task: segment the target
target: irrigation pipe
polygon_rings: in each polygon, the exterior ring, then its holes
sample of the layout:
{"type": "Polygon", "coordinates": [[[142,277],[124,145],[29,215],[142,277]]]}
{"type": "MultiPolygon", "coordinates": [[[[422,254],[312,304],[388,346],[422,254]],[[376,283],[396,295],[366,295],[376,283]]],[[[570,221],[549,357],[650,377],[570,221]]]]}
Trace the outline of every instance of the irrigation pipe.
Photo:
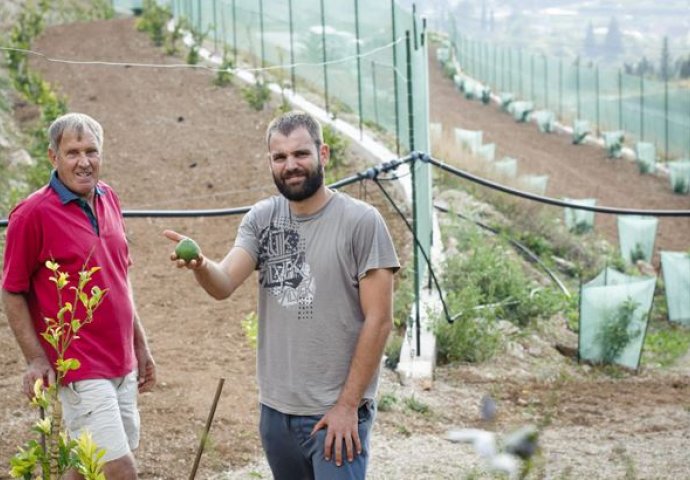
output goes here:
{"type": "Polygon", "coordinates": [[[194,480],[207,439],[217,406],[224,383],[225,378],[220,377],[212,405],[205,426],[196,455],[192,470],[190,474],[189,480],[194,480]]]}
{"type": "Polygon", "coordinates": [[[581,205],[531,193],[506,186],[469,173],[447,164],[424,153],[414,152],[411,155],[420,160],[435,166],[445,171],[480,185],[512,195],[541,203],[562,207],[584,210],[600,213],[608,214],[627,215],[641,215],[661,217],[690,217],[690,210],[657,210],[633,209],[612,207],[581,205]]]}

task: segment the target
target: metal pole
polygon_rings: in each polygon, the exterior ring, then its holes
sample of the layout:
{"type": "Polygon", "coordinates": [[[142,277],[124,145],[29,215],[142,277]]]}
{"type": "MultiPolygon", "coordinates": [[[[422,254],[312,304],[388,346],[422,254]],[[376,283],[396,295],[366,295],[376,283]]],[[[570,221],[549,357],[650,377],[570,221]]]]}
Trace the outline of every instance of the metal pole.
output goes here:
{"type": "Polygon", "coordinates": [[[575,61],[575,94],[577,97],[577,119],[580,120],[580,56],[575,61]]]}
{"type": "MultiPolygon", "coordinates": [[[[357,76],[358,98],[359,125],[360,135],[360,141],[363,137],[363,122],[362,87],[361,59],[360,56],[360,39],[359,16],[359,0],[354,0],[355,14],[356,51],[357,59],[357,76]]],[[[374,92],[375,90],[375,83],[374,85],[374,92]]]]}
{"type": "Polygon", "coordinates": [[[549,98],[548,93],[549,89],[548,88],[548,61],[546,55],[543,55],[544,67],[544,90],[545,108],[547,109],[549,108],[549,104],[548,102],[549,98]]]}
{"type": "Polygon", "coordinates": [[[535,81],[534,60],[534,55],[530,53],[530,79],[531,97],[531,101],[532,101],[536,103],[535,90],[535,81]]]}
{"type": "Polygon", "coordinates": [[[559,58],[559,62],[558,75],[559,76],[558,83],[558,93],[559,101],[558,99],[559,107],[559,118],[563,119],[563,99],[562,101],[563,94],[562,89],[563,91],[563,67],[562,58],[559,58]]]}
{"type": "MultiPolygon", "coordinates": [[[[378,126],[380,125],[379,121],[378,106],[377,84],[376,75],[376,62],[372,60],[371,62],[372,74],[372,82],[374,102],[374,113],[376,125],[378,126]]],[[[397,104],[397,98],[396,101],[397,104]]],[[[395,76],[395,71],[394,74],[395,76]]]]}
{"type": "MultiPolygon", "coordinates": [[[[394,69],[393,73],[394,85],[394,96],[395,100],[394,104],[395,112],[395,127],[396,149],[396,155],[400,157],[400,111],[399,104],[400,100],[399,97],[398,74],[397,51],[397,45],[393,45],[393,65],[394,69]]],[[[395,0],[391,0],[390,4],[391,6],[392,34],[392,41],[397,43],[396,15],[395,17],[395,0]]]]}
{"type": "Polygon", "coordinates": [[[324,84],[325,106],[325,110],[330,113],[329,100],[328,77],[327,64],[326,39],[325,16],[325,11],[324,0],[320,0],[321,17],[322,37],[322,56],[323,70],[324,84]]]}
{"type": "MultiPolygon", "coordinates": [[[[644,84],[644,78],[642,72],[640,72],[640,141],[644,141],[644,84]]],[[[655,140],[655,144],[657,143],[655,140]]]]}
{"type": "Polygon", "coordinates": [[[200,35],[202,32],[202,18],[201,12],[202,14],[201,0],[197,0],[197,30],[200,35]]]}
{"type": "Polygon", "coordinates": [[[501,90],[504,91],[506,90],[505,81],[505,73],[506,69],[505,64],[505,48],[501,46],[501,90]]]}
{"type": "Polygon", "coordinates": [[[513,97],[516,97],[518,95],[513,86],[513,73],[512,48],[508,48],[508,86],[509,91],[513,94],[513,97]]]}
{"type": "Polygon", "coordinates": [[[238,64],[238,54],[237,33],[237,29],[236,6],[236,0],[232,0],[232,12],[233,34],[233,44],[234,64],[236,68],[238,64]]]}
{"type": "Polygon", "coordinates": [[[293,0],[288,0],[289,18],[290,51],[291,75],[291,87],[294,94],[296,91],[295,64],[294,34],[293,15],[293,11],[292,4],[293,0]]]}
{"type": "Polygon", "coordinates": [[[214,36],[214,52],[218,52],[218,32],[217,11],[217,0],[213,0],[213,22],[214,28],[213,26],[214,36]]]}
{"type": "Polygon", "coordinates": [[[623,84],[622,69],[619,68],[618,73],[618,82],[619,104],[619,116],[618,120],[619,130],[623,130],[623,84]]]}
{"type": "Polygon", "coordinates": [[[496,48],[497,48],[494,44],[493,49],[493,77],[492,86],[494,90],[498,90],[498,55],[496,52],[496,48]]]}
{"type": "Polygon", "coordinates": [[[414,48],[415,52],[418,48],[417,39],[417,26],[416,19],[417,21],[416,10],[416,5],[414,2],[412,5],[412,18],[413,36],[413,40],[414,48]]]}
{"type": "Polygon", "coordinates": [[[595,103],[597,123],[597,133],[601,134],[601,121],[599,107],[599,64],[594,69],[594,90],[596,97],[596,103],[595,103]]]}
{"type": "MultiPolygon", "coordinates": [[[[414,115],[412,85],[412,68],[410,31],[406,29],[406,55],[407,77],[406,81],[407,85],[408,121],[410,151],[414,151],[414,115]]],[[[413,249],[414,275],[415,309],[416,349],[416,355],[420,356],[421,339],[420,311],[420,286],[418,256],[418,247],[415,245],[413,249]]],[[[411,165],[412,185],[412,198],[413,216],[412,221],[413,231],[413,235],[417,236],[417,226],[416,177],[416,161],[411,165]]]]}
{"type": "Polygon", "coordinates": [[[522,50],[520,47],[518,50],[518,77],[519,75],[518,82],[520,94],[521,97],[524,97],[523,84],[523,72],[522,68],[523,64],[522,59],[522,50]]]}
{"type": "Polygon", "coordinates": [[[669,123],[668,84],[668,67],[664,77],[664,122],[665,126],[664,130],[665,138],[665,152],[667,162],[670,158],[669,147],[669,123]]]}
{"type": "Polygon", "coordinates": [[[266,63],[265,60],[265,52],[264,29],[264,25],[263,4],[263,0],[259,0],[259,12],[260,34],[260,38],[261,60],[261,65],[262,69],[265,68],[266,63]]]}
{"type": "Polygon", "coordinates": [[[225,62],[225,58],[227,50],[227,38],[226,25],[225,6],[224,1],[220,11],[221,19],[221,36],[223,44],[223,62],[225,62]]]}

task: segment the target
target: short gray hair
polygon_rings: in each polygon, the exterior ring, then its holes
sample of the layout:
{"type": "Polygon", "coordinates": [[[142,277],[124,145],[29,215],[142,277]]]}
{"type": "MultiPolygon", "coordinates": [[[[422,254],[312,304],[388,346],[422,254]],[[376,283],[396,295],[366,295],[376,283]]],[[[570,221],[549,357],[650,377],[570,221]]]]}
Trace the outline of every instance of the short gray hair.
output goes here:
{"type": "Polygon", "coordinates": [[[57,153],[63,136],[66,131],[74,132],[81,137],[85,131],[89,132],[95,138],[99,152],[102,153],[103,141],[103,129],[99,122],[84,113],[68,113],[59,117],[53,121],[48,130],[49,138],[49,147],[52,151],[57,153]]]}
{"type": "Polygon", "coordinates": [[[285,136],[289,135],[295,130],[299,128],[305,128],[313,140],[318,149],[323,142],[323,135],[320,123],[312,116],[304,111],[294,110],[283,114],[271,121],[266,131],[266,142],[268,146],[272,135],[277,132],[285,136]]]}

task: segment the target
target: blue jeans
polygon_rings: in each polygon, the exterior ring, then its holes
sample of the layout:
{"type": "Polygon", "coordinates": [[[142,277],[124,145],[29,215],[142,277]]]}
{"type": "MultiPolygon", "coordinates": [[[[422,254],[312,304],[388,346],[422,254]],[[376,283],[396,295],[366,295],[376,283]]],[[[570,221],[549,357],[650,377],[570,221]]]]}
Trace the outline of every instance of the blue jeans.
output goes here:
{"type": "Polygon", "coordinates": [[[275,480],[361,480],[365,479],[369,453],[369,438],[375,415],[375,405],[373,401],[367,401],[358,410],[359,423],[358,430],[362,448],[361,454],[355,456],[352,462],[347,461],[345,452],[343,450],[343,463],[339,468],[335,463],[335,454],[329,462],[325,460],[323,452],[326,434],[326,429],[319,430],[313,437],[309,435],[321,416],[300,416],[283,414],[265,405],[261,404],[260,431],[263,448],[275,480]]]}

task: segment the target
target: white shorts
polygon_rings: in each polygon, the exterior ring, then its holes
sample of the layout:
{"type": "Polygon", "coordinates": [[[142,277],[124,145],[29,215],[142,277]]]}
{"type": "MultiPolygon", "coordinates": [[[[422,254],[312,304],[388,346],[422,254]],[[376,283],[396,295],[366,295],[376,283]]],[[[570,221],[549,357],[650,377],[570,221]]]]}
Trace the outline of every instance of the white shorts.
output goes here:
{"type": "Polygon", "coordinates": [[[137,448],[139,443],[140,420],[137,404],[138,387],[137,382],[137,372],[135,371],[126,376],[109,379],[95,379],[73,382],[59,389],[59,395],[62,403],[64,424],[72,439],[76,439],[82,431],[89,431],[97,447],[106,450],[103,460],[107,462],[121,458],[137,448]]]}

